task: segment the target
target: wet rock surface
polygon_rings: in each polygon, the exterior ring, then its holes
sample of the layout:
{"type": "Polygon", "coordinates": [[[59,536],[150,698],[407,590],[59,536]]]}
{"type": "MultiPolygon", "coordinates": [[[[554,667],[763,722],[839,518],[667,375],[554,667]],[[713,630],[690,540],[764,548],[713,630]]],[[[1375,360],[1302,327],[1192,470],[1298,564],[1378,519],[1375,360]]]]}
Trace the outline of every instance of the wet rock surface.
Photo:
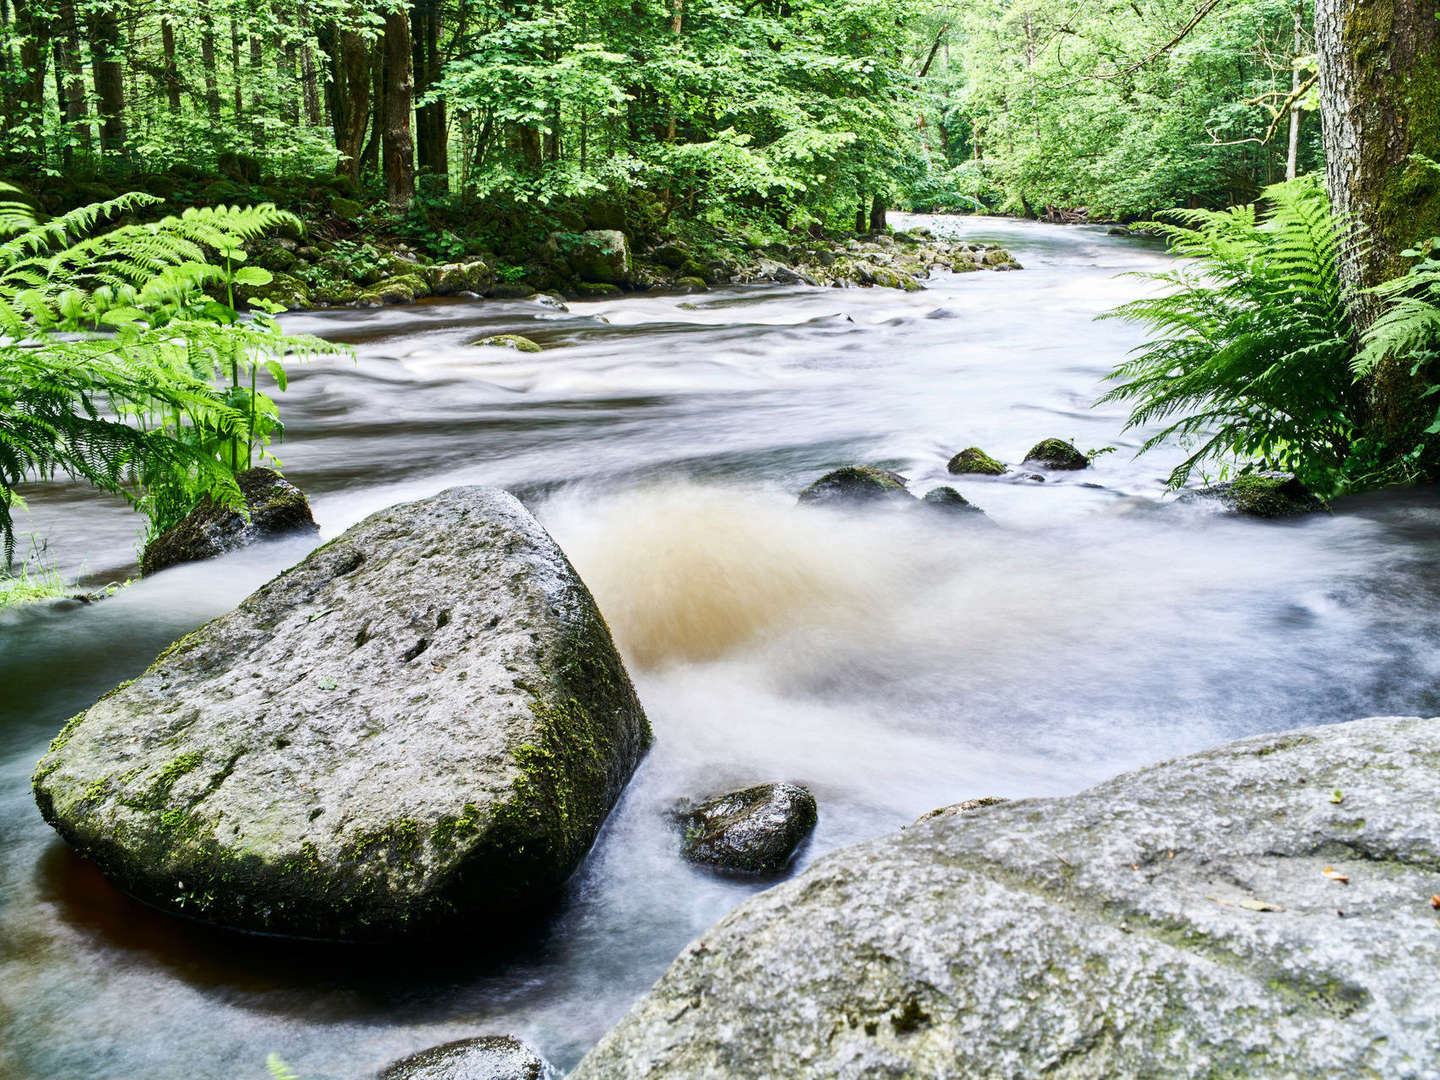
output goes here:
{"type": "Polygon", "coordinates": [[[683,830],[682,852],[690,861],[729,871],[756,874],[774,874],[783,870],[800,844],[811,834],[817,821],[817,806],[813,795],[804,787],[787,783],[770,783],[733,791],[681,809],[676,816],[683,830]]]}
{"type": "Polygon", "coordinates": [[[477,917],[535,909],[577,867],[649,742],[650,729],[603,619],[564,555],[523,505],[502,490],[463,487],[374,514],[252,594],[239,607],[168,648],[142,676],[107,695],[67,725],[34,772],[34,795],[44,818],[123,890],[157,907],[228,927],[328,939],[386,939],[464,922],[469,934],[491,934],[477,917]]]}
{"type": "Polygon", "coordinates": [[[511,1036],[484,1036],[451,1042],[422,1051],[391,1064],[380,1073],[376,1080],[558,1080],[559,1075],[541,1055],[527,1044],[511,1036]]]}
{"type": "Polygon", "coordinates": [[[1244,740],[1123,775],[1073,797],[1009,801],[929,818],[895,834],[833,853],[784,884],[752,898],[688,947],[654,987],[571,1074],[572,1080],[918,1077],[1095,1080],[1104,1077],[1431,1078],[1440,1059],[1440,934],[1431,897],[1440,892],[1440,806],[1433,797],[1440,768],[1440,719],[1374,718],[1244,740]]]}
{"type": "Polygon", "coordinates": [[[304,493],[270,468],[254,468],[235,475],[250,517],[248,521],[239,511],[207,497],[180,522],[148,543],[141,557],[141,572],[147,575],[180,563],[208,559],[246,545],[291,534],[319,531],[304,493]]]}
{"type": "Polygon", "coordinates": [[[948,486],[933,489],[925,494],[920,504],[926,509],[936,513],[964,517],[968,519],[985,519],[984,511],[964,497],[957,489],[948,486]]]}
{"type": "Polygon", "coordinates": [[[909,503],[915,500],[907,489],[905,478],[898,473],[872,466],[846,466],[826,474],[805,488],[798,497],[801,504],[831,505],[862,505],[889,502],[909,503]]]}
{"type": "Polygon", "coordinates": [[[1036,464],[1055,470],[1080,470],[1089,467],[1090,462],[1087,456],[1076,448],[1072,443],[1056,438],[1047,438],[1033,446],[1024,458],[1025,463],[1036,464]]]}
{"type": "Polygon", "coordinates": [[[1290,519],[1328,511],[1326,504],[1290,473],[1259,473],[1240,477],[1232,481],[1184,492],[1176,502],[1193,504],[1204,503],[1217,504],[1233,514],[1272,520],[1290,519]]]}
{"type": "Polygon", "coordinates": [[[1007,470],[1007,466],[993,458],[977,447],[970,447],[954,455],[947,464],[947,471],[956,475],[974,474],[985,475],[1003,475],[1007,470]]]}

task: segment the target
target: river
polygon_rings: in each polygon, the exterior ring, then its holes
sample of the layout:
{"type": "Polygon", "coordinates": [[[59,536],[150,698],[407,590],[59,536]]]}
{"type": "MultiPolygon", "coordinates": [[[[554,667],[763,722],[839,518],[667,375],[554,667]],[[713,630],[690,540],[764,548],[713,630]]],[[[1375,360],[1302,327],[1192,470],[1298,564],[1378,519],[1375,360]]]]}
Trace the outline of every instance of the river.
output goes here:
{"type": "MultiPolygon", "coordinates": [[[[511,1031],[569,1068],[693,937],[762,885],[718,878],[681,862],[666,811],[677,799],[777,778],[807,783],[819,798],[820,824],[798,865],[965,797],[1067,794],[1118,771],[1243,735],[1375,714],[1439,712],[1440,499],[1434,489],[1343,500],[1333,514],[1286,526],[1233,520],[1162,498],[1174,450],[1133,458],[1142,436],[1123,432],[1123,409],[1092,406],[1107,370],[1141,339],[1136,327],[1092,317],[1148,287],[1122,272],[1160,268],[1168,258],[1150,241],[1110,237],[1101,229],[975,218],[923,220],[942,232],[1008,245],[1026,270],[940,277],[924,293],[757,286],[573,304],[564,313],[521,302],[434,301],[411,307],[296,315],[287,324],[354,345],[357,354],[299,366],[283,399],[286,474],[306,490],[327,538],[376,509],[460,483],[498,483],[520,494],[564,546],[610,620],[657,734],[653,747],[551,921],[524,935],[487,920],[443,952],[320,947],[208,932],[133,904],[67,851],[34,810],[27,776],[64,719],[143,668],[166,643],[225,610],[309,548],[284,542],[165,572],[90,607],[43,606],[0,613],[0,1076],[8,1080],[261,1080],[272,1052],[309,1080],[365,1077],[394,1057],[455,1037],[511,1031]],[[961,478],[957,486],[991,516],[993,528],[908,513],[840,514],[794,507],[795,492],[831,466],[864,461],[900,468],[918,494],[945,483],[948,456],[971,444],[1012,463],[1045,436],[1072,438],[1083,451],[1114,446],[1092,469],[1039,482],[961,478]],[[476,337],[520,332],[547,346],[539,356],[467,346],[476,337]]],[[[80,488],[37,489],[20,529],[45,535],[54,565],[102,581],[132,573],[140,522],[128,509],[80,488]]]]}

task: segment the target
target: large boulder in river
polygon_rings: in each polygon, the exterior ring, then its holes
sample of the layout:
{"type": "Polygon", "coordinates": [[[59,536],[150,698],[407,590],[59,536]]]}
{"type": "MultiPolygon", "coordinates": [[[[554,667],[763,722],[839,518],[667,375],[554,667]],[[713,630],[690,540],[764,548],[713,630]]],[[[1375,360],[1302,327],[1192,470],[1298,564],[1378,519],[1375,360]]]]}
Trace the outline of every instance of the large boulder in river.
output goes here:
{"type": "Polygon", "coordinates": [[[391,1064],[380,1073],[378,1080],[554,1080],[558,1075],[552,1066],[536,1051],[525,1043],[511,1036],[483,1036],[454,1041],[419,1052],[391,1064]]]}
{"type": "Polygon", "coordinates": [[[570,268],[577,278],[585,282],[619,285],[627,284],[632,278],[632,265],[628,242],[624,233],[618,230],[589,230],[584,233],[571,251],[569,257],[570,268]]]}
{"type": "Polygon", "coordinates": [[[831,854],[788,882],[749,900],[685,950],[668,972],[571,1075],[571,1080],[923,1077],[1089,1080],[1112,1077],[1431,1078],[1440,1059],[1440,930],[1433,905],[1440,890],[1440,719],[1382,718],[1245,740],[1119,777],[1073,797],[1003,802],[930,818],[900,832],[831,854]]]}
{"type": "Polygon", "coordinates": [[[898,473],[872,466],[845,466],[827,473],[806,487],[799,495],[799,503],[804,504],[837,505],[862,505],[885,502],[913,502],[914,498],[907,490],[905,478],[898,473]]]}
{"type": "Polygon", "coordinates": [[[808,837],[817,823],[817,806],[813,794],[803,786],[787,783],[767,783],[723,794],[682,809],[677,816],[683,831],[682,852],[691,861],[739,873],[772,874],[783,870],[802,841],[808,837]]]}
{"type": "Polygon", "coordinates": [[[68,724],[36,768],[33,791],[44,818],[123,890],[157,907],[236,928],[329,939],[384,939],[468,920],[467,936],[491,934],[476,915],[532,910],[576,869],[647,745],[651,732],[603,618],[564,555],[517,499],[497,489],[467,487],[374,514],[252,594],[236,609],[168,648],[143,675],[109,694],[68,724]]]}
{"type": "Polygon", "coordinates": [[[245,512],[207,496],[185,518],[150,541],[141,555],[141,572],[147,575],[180,563],[211,558],[245,545],[290,534],[318,532],[306,496],[272,469],[256,467],[237,474],[235,479],[245,503],[245,512]]]}
{"type": "Polygon", "coordinates": [[[970,447],[955,454],[948,462],[947,469],[951,474],[962,475],[970,474],[987,475],[1003,475],[1007,470],[1007,466],[993,458],[977,447],[970,447]]]}
{"type": "Polygon", "coordinates": [[[1265,519],[1288,519],[1326,511],[1327,505],[1292,474],[1271,472],[1241,475],[1234,480],[1184,492],[1177,502],[1211,502],[1234,514],[1265,519]]]}

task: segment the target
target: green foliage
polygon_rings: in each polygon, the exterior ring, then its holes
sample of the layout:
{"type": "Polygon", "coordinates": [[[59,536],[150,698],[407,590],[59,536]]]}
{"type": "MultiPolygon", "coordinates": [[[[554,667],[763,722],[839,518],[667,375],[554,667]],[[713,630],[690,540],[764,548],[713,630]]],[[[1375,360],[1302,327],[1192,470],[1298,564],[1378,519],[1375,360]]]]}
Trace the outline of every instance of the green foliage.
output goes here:
{"type": "Polygon", "coordinates": [[[267,1070],[272,1080],[300,1080],[300,1076],[288,1066],[275,1054],[270,1054],[267,1058],[266,1064],[267,1070]]]}
{"type": "Polygon", "coordinates": [[[234,309],[234,288],[267,282],[269,272],[245,265],[244,243],[294,218],[270,207],[193,209],[152,223],[100,227],[113,217],[157,201],[134,193],[42,222],[19,200],[0,202],[0,533],[7,563],[13,554],[16,487],[28,480],[67,474],[128,498],[148,515],[152,530],[165,529],[206,494],[235,506],[242,502],[232,474],[249,466],[280,431],[277,407],[257,386],[257,368],[264,367],[282,391],[286,381],[281,359],[293,350],[332,351],[323,342],[286,336],[267,312],[242,320],[234,309]]]}
{"type": "Polygon", "coordinates": [[[1259,466],[1292,472],[1318,492],[1333,493],[1355,479],[1365,406],[1364,392],[1352,377],[1353,336],[1336,265],[1341,235],[1323,191],[1315,180],[1303,179],[1265,190],[1269,211],[1262,218],[1253,205],[1222,211],[1174,211],[1169,215],[1180,223],[1164,227],[1175,252],[1187,260],[1174,270],[1144,276],[1167,288],[1162,294],[1132,302],[1109,314],[1150,327],[1153,337],[1111,375],[1119,384],[1100,400],[1132,402],[1128,427],[1163,424],[1142,446],[1142,451],[1176,438],[1191,452],[1169,477],[1173,486],[1183,485],[1196,466],[1211,460],[1227,468],[1259,466]]]}

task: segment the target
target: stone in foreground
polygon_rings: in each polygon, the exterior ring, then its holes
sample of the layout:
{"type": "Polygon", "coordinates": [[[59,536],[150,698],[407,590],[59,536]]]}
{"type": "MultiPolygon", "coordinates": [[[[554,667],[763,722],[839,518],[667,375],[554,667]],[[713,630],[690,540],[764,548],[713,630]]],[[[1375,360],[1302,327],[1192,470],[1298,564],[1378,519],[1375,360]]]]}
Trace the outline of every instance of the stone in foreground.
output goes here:
{"type": "Polygon", "coordinates": [[[960,475],[966,474],[1001,475],[1007,471],[1007,466],[991,457],[978,447],[971,447],[961,451],[952,457],[946,467],[950,473],[960,475]]]}
{"type": "Polygon", "coordinates": [[[1071,443],[1060,439],[1049,438],[1043,440],[1032,447],[1025,457],[1025,462],[1039,464],[1055,470],[1079,470],[1089,467],[1090,460],[1071,443]]]}
{"type": "Polygon", "coordinates": [[[1276,520],[1288,519],[1326,511],[1327,506],[1291,473],[1258,473],[1241,476],[1235,480],[1183,493],[1177,501],[1186,503],[1206,501],[1217,502],[1231,513],[1258,518],[1276,520]]]}
{"type": "Polygon", "coordinates": [[[884,502],[910,503],[914,497],[907,491],[905,478],[897,473],[871,466],[847,466],[826,474],[805,488],[798,497],[801,504],[842,505],[863,505],[884,502]]]}
{"type": "Polygon", "coordinates": [[[691,861],[740,873],[773,874],[782,871],[802,841],[810,835],[817,821],[816,800],[806,788],[789,783],[773,783],[754,786],[718,796],[681,812],[679,818],[684,834],[681,851],[691,861]]]}
{"type": "Polygon", "coordinates": [[[380,1072],[378,1080],[554,1080],[559,1075],[542,1056],[527,1044],[511,1036],[486,1036],[455,1041],[422,1051],[393,1063],[380,1072]]]}
{"type": "Polygon", "coordinates": [[[973,518],[977,515],[983,519],[985,515],[982,509],[969,501],[955,488],[947,486],[933,489],[925,494],[920,504],[927,510],[946,515],[958,515],[973,518]]]}
{"type": "Polygon", "coordinates": [[[468,487],[376,513],[254,593],[235,610],[173,645],[144,673],[70,721],[36,769],[33,788],[40,811],[68,842],[127,893],[163,909],[233,928],[327,939],[389,939],[492,913],[529,910],[557,889],[581,861],[648,743],[650,729],[605,624],[586,588],[548,534],[514,497],[500,490],[468,487]]]}
{"type": "Polygon", "coordinates": [[[690,946],[652,989],[571,1075],[571,1080],[908,1077],[1085,1080],[1104,1078],[1434,1078],[1440,1057],[1440,936],[1430,898],[1440,891],[1440,719],[1381,718],[1245,740],[1116,778],[1073,797],[1003,802],[921,821],[902,832],[834,853],[791,880],[746,902],[690,946]]]}
{"type": "Polygon", "coordinates": [[[148,575],[180,563],[208,559],[249,544],[290,534],[318,531],[305,494],[269,468],[252,468],[236,475],[235,479],[245,500],[249,515],[248,521],[239,511],[207,497],[180,522],[158,536],[146,546],[141,559],[141,574],[148,575]]]}

